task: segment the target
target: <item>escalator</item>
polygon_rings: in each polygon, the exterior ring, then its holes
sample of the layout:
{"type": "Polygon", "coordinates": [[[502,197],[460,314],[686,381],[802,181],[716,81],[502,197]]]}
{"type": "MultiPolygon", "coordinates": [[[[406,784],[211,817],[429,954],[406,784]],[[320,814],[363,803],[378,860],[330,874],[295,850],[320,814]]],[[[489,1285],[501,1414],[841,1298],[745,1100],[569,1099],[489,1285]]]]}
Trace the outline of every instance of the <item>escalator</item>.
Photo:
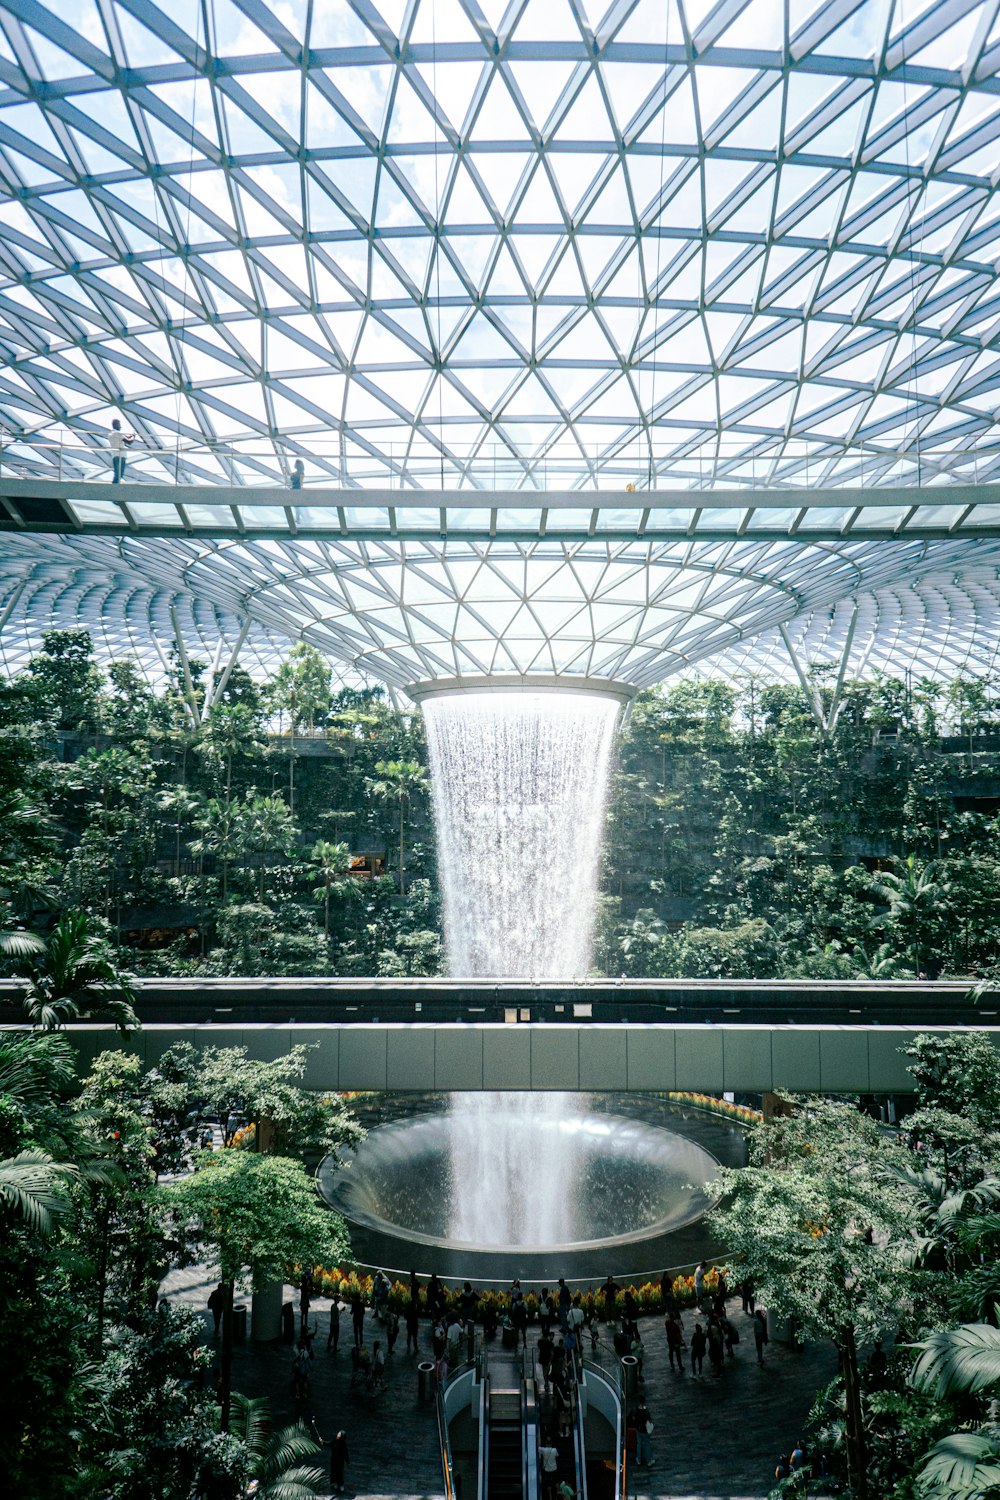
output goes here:
{"type": "Polygon", "coordinates": [[[497,1389],[491,1387],[488,1410],[488,1454],[486,1500],[528,1500],[524,1492],[522,1391],[518,1389],[497,1389]]]}

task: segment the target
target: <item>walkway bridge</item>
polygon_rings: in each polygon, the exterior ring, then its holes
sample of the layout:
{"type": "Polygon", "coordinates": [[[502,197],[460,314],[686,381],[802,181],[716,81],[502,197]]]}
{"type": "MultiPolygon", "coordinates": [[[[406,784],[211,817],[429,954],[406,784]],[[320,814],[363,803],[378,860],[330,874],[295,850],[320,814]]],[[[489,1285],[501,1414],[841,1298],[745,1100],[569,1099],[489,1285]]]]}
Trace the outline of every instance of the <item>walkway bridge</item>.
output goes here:
{"type": "MultiPolygon", "coordinates": [[[[154,979],[137,984],[141,1032],[121,1041],[111,1027],[84,1022],[69,1030],[85,1058],[110,1046],[129,1046],[151,1065],[167,1046],[184,1039],[198,1045],[243,1045],[257,1058],[275,1058],[301,1042],[312,1046],[306,1082],[317,1089],[416,1091],[513,1090],[618,1091],[685,1090],[756,1092],[779,1090],[866,1093],[908,1092],[912,1085],[901,1050],[922,1030],[986,1029],[1000,1048],[1000,995],[975,1004],[965,983],[897,982],[589,980],[575,983],[430,979],[154,979]]],[[[0,983],[0,1024],[15,1024],[22,1018],[17,985],[0,983]]]]}

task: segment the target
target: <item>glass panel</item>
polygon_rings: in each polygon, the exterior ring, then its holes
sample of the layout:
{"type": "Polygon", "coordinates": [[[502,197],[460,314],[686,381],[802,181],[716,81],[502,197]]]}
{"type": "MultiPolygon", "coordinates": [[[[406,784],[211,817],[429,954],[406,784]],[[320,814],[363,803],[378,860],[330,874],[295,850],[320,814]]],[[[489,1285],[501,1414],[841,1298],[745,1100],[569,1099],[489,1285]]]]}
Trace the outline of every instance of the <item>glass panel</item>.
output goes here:
{"type": "Polygon", "coordinates": [[[809,507],[801,523],[799,530],[803,532],[818,530],[840,529],[853,512],[854,507],[834,509],[825,507],[809,507]]]}
{"type": "MultiPolygon", "coordinates": [[[[279,506],[255,506],[239,505],[238,509],[242,523],[247,529],[276,528],[287,529],[287,518],[284,508],[279,506]]],[[[317,514],[317,512],[306,512],[296,509],[295,514],[299,525],[309,524],[299,518],[306,514],[317,514]]],[[[326,522],[329,523],[329,513],[319,512],[326,522]]],[[[339,524],[335,511],[333,512],[333,524],[339,524]]]]}
{"type": "Polygon", "coordinates": [[[348,526],[352,529],[363,531],[379,530],[384,531],[389,531],[389,518],[387,510],[376,507],[345,507],[345,515],[348,526]]]}
{"type": "Polygon", "coordinates": [[[189,522],[194,526],[203,526],[207,527],[218,526],[231,527],[234,523],[232,513],[228,506],[215,506],[185,503],[184,510],[189,522]]]}
{"type": "Polygon", "coordinates": [[[165,525],[180,526],[181,522],[179,514],[175,506],[171,504],[166,504],[141,502],[130,504],[128,508],[135,522],[139,525],[165,525]]]}
{"type": "Polygon", "coordinates": [[[865,506],[860,514],[853,523],[852,531],[875,529],[894,529],[904,518],[908,513],[910,506],[898,507],[865,506]]]}
{"type": "Polygon", "coordinates": [[[764,508],[756,509],[747,524],[747,533],[764,530],[770,531],[779,530],[788,530],[793,524],[799,513],[799,508],[764,508]]]}
{"type": "Polygon", "coordinates": [[[1000,505],[977,505],[971,514],[963,524],[966,527],[994,526],[1000,523],[1000,505]]]}
{"type": "MultiPolygon", "coordinates": [[[[498,510],[496,524],[498,533],[511,532],[522,534],[526,532],[537,533],[541,524],[541,509],[527,508],[502,508],[498,510]]],[[[559,513],[549,512],[549,523],[551,526],[553,515],[559,513]]]]}
{"type": "Polygon", "coordinates": [[[66,502],[74,515],[82,523],[115,524],[125,524],[125,518],[119,505],[110,501],[74,500],[66,502]]]}

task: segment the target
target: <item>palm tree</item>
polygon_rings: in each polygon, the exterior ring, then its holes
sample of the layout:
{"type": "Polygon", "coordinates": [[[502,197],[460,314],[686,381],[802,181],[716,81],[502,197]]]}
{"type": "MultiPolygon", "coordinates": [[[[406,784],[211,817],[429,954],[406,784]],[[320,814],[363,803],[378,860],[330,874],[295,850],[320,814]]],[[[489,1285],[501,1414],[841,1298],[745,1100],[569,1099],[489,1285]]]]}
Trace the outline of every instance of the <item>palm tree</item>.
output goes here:
{"type": "Polygon", "coordinates": [[[134,1008],[136,996],[129,980],[117,966],[104,939],[91,930],[89,917],[84,912],[70,911],[61,918],[50,935],[44,951],[25,966],[28,985],[25,1006],[29,1021],[47,1031],[55,1030],[82,1016],[108,1017],[123,1033],[140,1026],[134,1008]]]}
{"type": "Polygon", "coordinates": [[[245,1493],[257,1500],[304,1500],[315,1495],[324,1484],[324,1471],[306,1462],[322,1451],[301,1423],[287,1426],[276,1432],[271,1431],[269,1403],[265,1398],[250,1398],[235,1392],[232,1397],[230,1431],[242,1439],[249,1451],[250,1482],[245,1493]]]}
{"type": "MultiPolygon", "coordinates": [[[[911,1384],[919,1391],[941,1398],[986,1395],[1000,1387],[1000,1330],[988,1324],[964,1324],[957,1328],[936,1332],[916,1346],[920,1353],[911,1375],[911,1384]]],[[[946,1436],[931,1448],[917,1480],[922,1500],[985,1500],[986,1496],[1000,1492],[1000,1435],[992,1424],[975,1431],[966,1430],[946,1436]]]]}
{"type": "Polygon", "coordinates": [[[190,845],[197,858],[209,853],[220,859],[222,870],[222,903],[226,902],[228,894],[228,873],[231,860],[240,850],[240,808],[236,800],[228,797],[209,799],[195,825],[201,836],[190,845]]]}
{"type": "Polygon", "coordinates": [[[400,894],[405,895],[404,835],[406,805],[413,793],[427,786],[427,773],[425,768],[415,761],[378,761],[374,767],[379,780],[368,780],[368,789],[371,794],[385,801],[397,800],[399,808],[399,870],[400,894]]]}
{"type": "Polygon", "coordinates": [[[259,855],[261,860],[258,872],[258,900],[263,905],[265,876],[268,855],[277,853],[287,855],[292,847],[296,831],[295,820],[286,803],[279,794],[249,797],[243,809],[244,837],[249,848],[259,855]]]}
{"type": "Polygon", "coordinates": [[[921,866],[912,852],[906,859],[900,872],[882,872],[874,879],[873,888],[889,906],[889,918],[904,934],[908,934],[914,974],[921,973],[920,959],[923,937],[941,916],[951,892],[951,882],[943,875],[941,861],[932,860],[921,866]]]}
{"type": "Polygon", "coordinates": [[[175,840],[174,863],[174,877],[179,879],[180,871],[181,829],[185,824],[190,825],[194,823],[203,806],[203,799],[183,785],[177,785],[161,793],[158,800],[159,809],[173,819],[175,840]]]}
{"type": "Polygon", "coordinates": [[[347,843],[334,843],[320,839],[313,847],[310,857],[322,878],[322,884],[316,889],[316,895],[323,898],[324,906],[324,931],[327,944],[329,944],[330,926],[330,908],[331,892],[335,882],[346,874],[350,866],[350,853],[347,843]]]}

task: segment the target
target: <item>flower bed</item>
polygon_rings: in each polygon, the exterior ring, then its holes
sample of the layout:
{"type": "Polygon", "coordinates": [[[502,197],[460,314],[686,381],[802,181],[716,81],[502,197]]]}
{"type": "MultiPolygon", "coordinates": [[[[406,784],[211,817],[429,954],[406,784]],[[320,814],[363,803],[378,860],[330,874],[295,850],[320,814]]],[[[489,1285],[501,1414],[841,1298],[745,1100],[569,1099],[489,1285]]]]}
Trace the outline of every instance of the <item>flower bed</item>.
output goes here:
{"type": "Polygon", "coordinates": [[[708,1094],[678,1091],[671,1091],[664,1096],[672,1102],[681,1103],[731,1120],[742,1125],[749,1126],[761,1123],[763,1119],[762,1112],[708,1094]]]}
{"type": "MultiPolygon", "coordinates": [[[[360,1300],[371,1305],[373,1278],[354,1269],[313,1267],[313,1278],[318,1294],[350,1303],[360,1300]]],[[[616,1310],[620,1315],[624,1310],[626,1292],[631,1292],[641,1313],[651,1314],[661,1312],[662,1302],[659,1283],[649,1281],[639,1285],[622,1286],[616,1297],[616,1310]]],[[[480,1317],[486,1310],[493,1310],[500,1319],[509,1311],[510,1296],[504,1291],[488,1290],[481,1293],[479,1301],[480,1317]]],[[[683,1308],[694,1306],[694,1274],[678,1274],[672,1281],[673,1294],[679,1306],[683,1308]]],[[[597,1286],[585,1289],[578,1286],[570,1290],[582,1292],[582,1305],[588,1320],[593,1315],[604,1316],[605,1304],[597,1286]]],[[[409,1301],[409,1288],[406,1282],[395,1281],[390,1289],[389,1306],[401,1312],[409,1301]]],[[[705,1274],[705,1285],[709,1295],[715,1295],[720,1277],[728,1275],[726,1268],[712,1266],[705,1274]]],[[[528,1291],[524,1297],[530,1321],[537,1319],[540,1298],[536,1292],[528,1291]]],[[[458,1308],[459,1288],[444,1288],[448,1308],[458,1308]]],[[[426,1288],[420,1292],[420,1310],[422,1315],[428,1315],[426,1288]]],[[[292,1279],[297,1281],[301,1273],[300,1268],[293,1268],[292,1279]]]]}

